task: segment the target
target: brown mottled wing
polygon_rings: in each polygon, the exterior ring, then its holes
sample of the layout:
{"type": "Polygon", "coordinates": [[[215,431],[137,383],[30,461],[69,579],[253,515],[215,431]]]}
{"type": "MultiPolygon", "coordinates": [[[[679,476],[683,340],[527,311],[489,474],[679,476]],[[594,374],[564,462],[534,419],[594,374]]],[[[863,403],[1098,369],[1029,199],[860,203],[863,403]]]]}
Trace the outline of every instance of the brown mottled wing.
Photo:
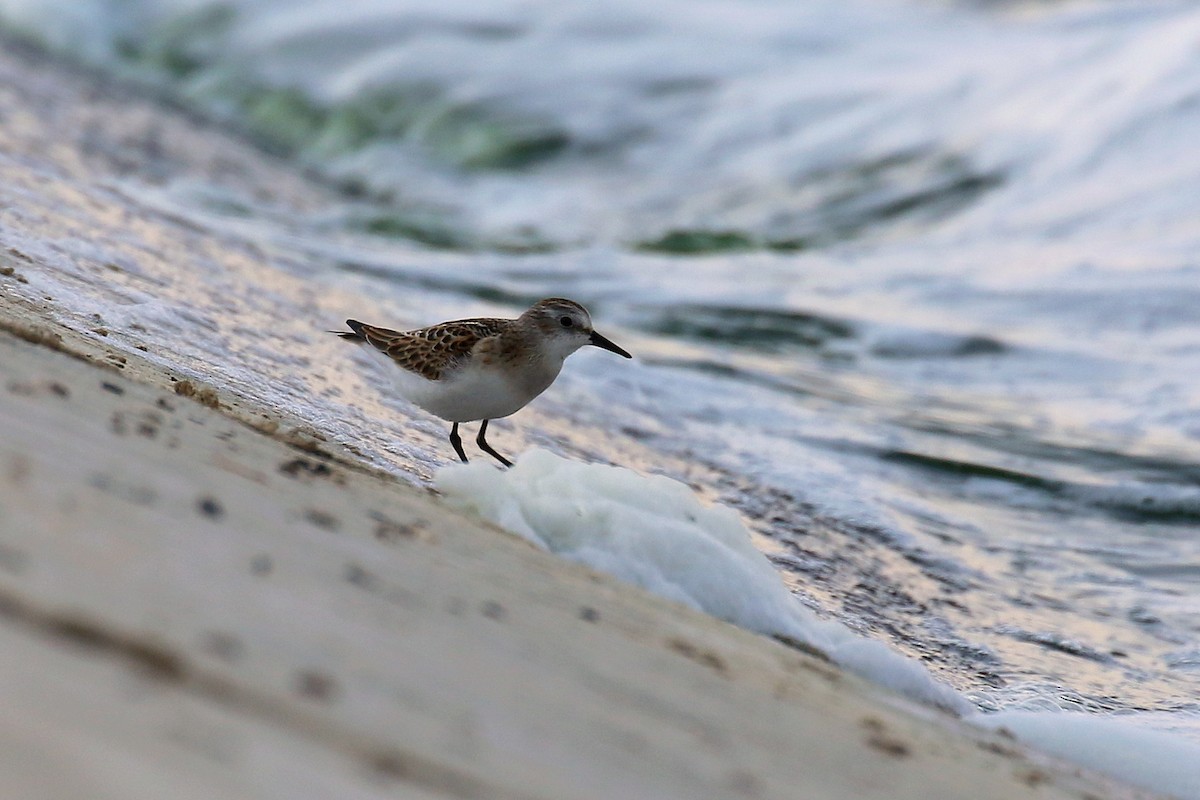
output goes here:
{"type": "Polygon", "coordinates": [[[421,329],[402,332],[369,325],[351,320],[346,321],[357,336],[385,354],[403,368],[431,380],[439,380],[463,358],[469,355],[478,342],[499,333],[510,320],[480,318],[448,322],[421,329]]]}

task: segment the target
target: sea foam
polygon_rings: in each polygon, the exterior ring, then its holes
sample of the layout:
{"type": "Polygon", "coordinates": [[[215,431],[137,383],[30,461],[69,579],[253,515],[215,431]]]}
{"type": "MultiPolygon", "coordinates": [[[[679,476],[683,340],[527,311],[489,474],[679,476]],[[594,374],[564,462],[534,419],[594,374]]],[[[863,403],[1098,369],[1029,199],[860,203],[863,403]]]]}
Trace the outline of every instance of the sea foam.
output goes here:
{"type": "Polygon", "coordinates": [[[1137,723],[1138,715],[1102,716],[1080,713],[1039,710],[1021,711],[1014,710],[985,715],[975,715],[969,721],[982,727],[1007,730],[1020,740],[1045,752],[1123,780],[1128,783],[1180,798],[1200,798],[1200,747],[1195,742],[1173,734],[1151,729],[1137,723]]]}
{"type": "Polygon", "coordinates": [[[1135,785],[1185,798],[1200,798],[1200,747],[1188,739],[1136,724],[1134,715],[1118,718],[1066,712],[1009,710],[993,714],[978,713],[962,695],[936,680],[921,664],[890,649],[886,644],[857,635],[840,623],[820,620],[789,592],[766,557],[754,547],[749,533],[734,509],[704,504],[687,485],[663,476],[645,476],[624,468],[575,462],[541,450],[524,452],[513,468],[504,472],[483,461],[441,469],[435,483],[451,505],[471,511],[552,552],[749,630],[794,639],[820,650],[844,668],[917,701],[959,713],[970,723],[986,729],[1006,729],[1027,744],[1135,785]]]}
{"type": "Polygon", "coordinates": [[[513,468],[502,472],[483,462],[447,467],[439,472],[435,483],[451,504],[472,511],[550,551],[749,630],[796,640],[818,649],[844,668],[918,701],[961,713],[971,708],[968,702],[953,690],[935,680],[920,664],[891,650],[884,643],[863,638],[837,622],[820,620],[790,593],[767,558],[753,546],[749,532],[733,509],[703,504],[687,485],[663,476],[645,476],[624,468],[575,462],[539,449],[524,453],[513,468]]]}

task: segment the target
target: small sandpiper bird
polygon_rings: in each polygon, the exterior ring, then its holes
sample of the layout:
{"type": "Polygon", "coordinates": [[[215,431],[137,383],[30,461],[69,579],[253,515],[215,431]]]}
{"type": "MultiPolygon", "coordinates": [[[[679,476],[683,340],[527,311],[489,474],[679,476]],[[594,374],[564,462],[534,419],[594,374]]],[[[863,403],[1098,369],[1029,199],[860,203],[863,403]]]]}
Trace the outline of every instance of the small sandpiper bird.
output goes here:
{"type": "Polygon", "coordinates": [[[353,319],[345,321],[352,332],[334,332],[343,338],[370,345],[401,368],[397,376],[401,394],[412,403],[453,424],[448,437],[462,462],[468,462],[458,431],[460,423],[482,420],[476,440],[479,447],[507,467],[513,464],[493,449],[485,439],[488,421],[513,414],[547,389],[557,377],[566,358],[584,345],[594,345],[631,359],[632,355],[594,330],[588,310],[576,302],[560,298],[541,299],[516,320],[485,318],[450,321],[420,329],[399,331],[368,325],[353,319]]]}

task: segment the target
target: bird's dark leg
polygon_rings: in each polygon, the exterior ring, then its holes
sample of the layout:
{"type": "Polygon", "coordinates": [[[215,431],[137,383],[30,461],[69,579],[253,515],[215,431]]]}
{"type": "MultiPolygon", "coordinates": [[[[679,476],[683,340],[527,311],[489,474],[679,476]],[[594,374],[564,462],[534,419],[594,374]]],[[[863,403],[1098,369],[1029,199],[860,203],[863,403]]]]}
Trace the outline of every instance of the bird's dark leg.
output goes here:
{"type": "Polygon", "coordinates": [[[454,422],[449,437],[450,441],[459,457],[463,463],[469,463],[462,446],[462,441],[458,432],[459,423],[454,422]]]}
{"type": "Polygon", "coordinates": [[[483,420],[476,439],[478,446],[485,452],[493,456],[506,467],[511,467],[512,463],[494,450],[486,441],[485,436],[489,420],[483,420]]]}

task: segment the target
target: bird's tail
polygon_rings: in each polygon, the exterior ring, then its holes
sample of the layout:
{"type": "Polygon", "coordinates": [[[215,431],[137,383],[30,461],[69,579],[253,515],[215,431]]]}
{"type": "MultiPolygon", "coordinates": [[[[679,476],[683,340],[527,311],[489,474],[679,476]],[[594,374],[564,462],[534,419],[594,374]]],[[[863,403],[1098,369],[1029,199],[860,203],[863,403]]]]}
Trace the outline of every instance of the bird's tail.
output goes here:
{"type": "Polygon", "coordinates": [[[347,326],[351,328],[351,331],[327,331],[344,339],[351,340],[366,341],[362,333],[363,323],[349,318],[346,322],[347,326]]]}

